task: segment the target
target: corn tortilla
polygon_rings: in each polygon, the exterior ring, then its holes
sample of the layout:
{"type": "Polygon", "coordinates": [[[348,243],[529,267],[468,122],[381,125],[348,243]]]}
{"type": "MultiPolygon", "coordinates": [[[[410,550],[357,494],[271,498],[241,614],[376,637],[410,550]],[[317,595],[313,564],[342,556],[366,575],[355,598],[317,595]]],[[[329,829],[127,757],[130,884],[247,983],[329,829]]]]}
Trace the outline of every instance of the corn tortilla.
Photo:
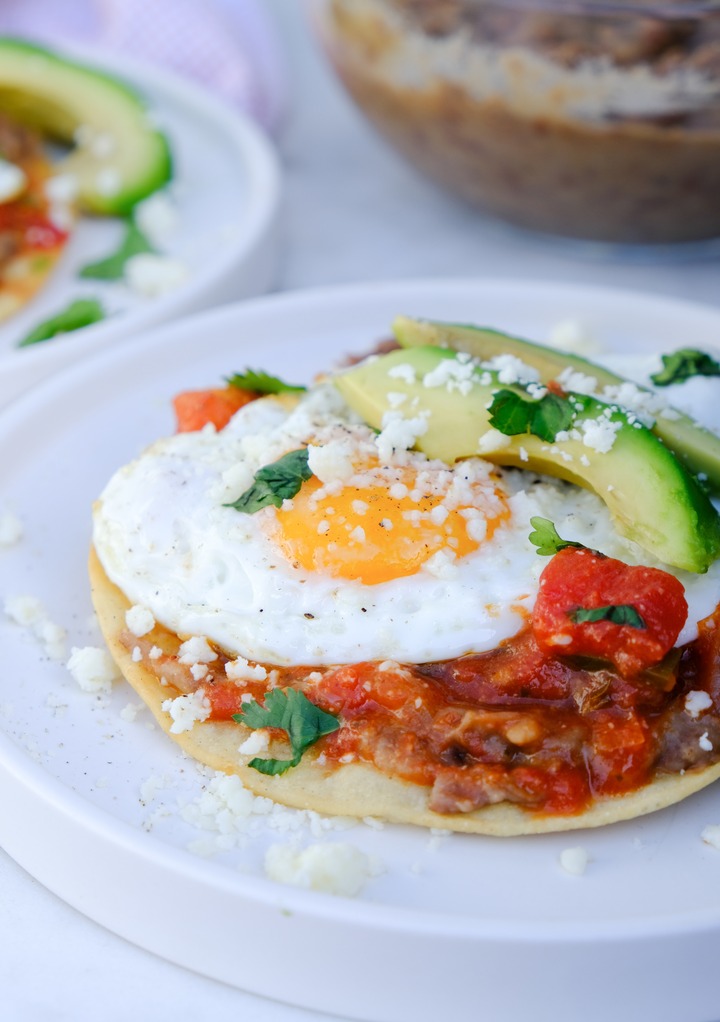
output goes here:
{"type": "Polygon", "coordinates": [[[392,822],[502,837],[545,833],[600,826],[631,819],[677,803],[720,777],[720,763],[677,775],[659,775],[645,787],[621,796],[599,800],[580,814],[565,816],[543,814],[507,803],[491,805],[464,814],[440,815],[427,808],[431,789],[386,775],[370,764],[352,763],[329,766],[317,762],[317,750],[308,750],[299,765],[276,777],[267,776],[246,765],[251,757],[240,754],[238,750],[252,730],[234,722],[196,722],[190,731],[171,734],[172,717],[161,708],[169,690],[140,662],[136,662],[119,637],[125,629],[125,614],[131,605],[120,589],[109,580],[93,548],[89,563],[93,602],[104,638],[122,674],[152,711],[163,730],[197,761],[217,771],[238,775],[249,790],[288,806],[327,814],[362,818],[369,816],[392,822]]]}

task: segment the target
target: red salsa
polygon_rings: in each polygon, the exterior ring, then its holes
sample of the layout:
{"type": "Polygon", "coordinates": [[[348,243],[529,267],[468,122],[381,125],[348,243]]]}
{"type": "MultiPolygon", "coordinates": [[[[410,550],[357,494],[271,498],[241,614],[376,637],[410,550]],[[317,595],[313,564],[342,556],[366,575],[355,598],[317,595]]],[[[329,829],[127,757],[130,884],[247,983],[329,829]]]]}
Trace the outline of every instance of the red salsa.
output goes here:
{"type": "Polygon", "coordinates": [[[315,748],[330,770],[352,760],[370,763],[382,772],[429,788],[429,808],[441,814],[463,813],[503,800],[542,814],[576,814],[589,807],[595,797],[628,793],[648,783],[656,775],[706,766],[717,758],[720,747],[720,609],[700,626],[699,638],[646,670],[624,677],[609,660],[587,655],[560,655],[540,646],[531,626],[493,651],[438,663],[404,666],[390,662],[324,667],[272,668],[268,680],[238,684],[227,679],[222,654],[202,681],[183,684],[166,669],[173,657],[145,661],[148,667],[169,676],[180,692],[200,687],[212,705],[210,720],[231,720],[249,697],[262,702],[269,687],[300,687],[312,702],[340,719],[340,729],[320,739],[315,748]],[[713,705],[698,717],[685,711],[685,694],[698,689],[708,693],[713,705]]]}

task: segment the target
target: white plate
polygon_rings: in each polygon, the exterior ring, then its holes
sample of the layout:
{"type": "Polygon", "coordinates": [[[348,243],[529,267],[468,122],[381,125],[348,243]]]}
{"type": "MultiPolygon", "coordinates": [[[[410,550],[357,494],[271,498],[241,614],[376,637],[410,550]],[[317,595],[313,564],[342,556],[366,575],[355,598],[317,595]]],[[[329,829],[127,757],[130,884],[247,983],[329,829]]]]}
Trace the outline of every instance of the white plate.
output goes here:
{"type": "MultiPolygon", "coordinates": [[[[507,840],[430,834],[418,828],[357,826],[346,832],[328,832],[322,839],[349,841],[383,861],[385,870],[354,900],[276,885],[263,877],[262,856],[268,842],[286,839],[264,826],[242,846],[203,860],[187,850],[203,834],[181,817],[177,804],[197,798],[208,778],[157,729],[149,730],[147,710],[128,722],[120,713],[135,697],[121,684],[105,702],[80,690],[61,664],[50,661],[31,635],[5,620],[0,625],[3,666],[0,683],[0,840],[9,853],[55,893],[113,931],[179,964],[254,992],[342,1015],[388,1022],[433,1022],[447,1014],[509,1022],[528,1018],[558,1022],[638,1022],[705,1022],[720,1015],[716,965],[720,951],[720,853],[700,840],[703,827],[720,821],[717,785],[664,812],[601,830],[507,840]],[[591,855],[585,876],[569,876],[557,864],[561,850],[577,844],[591,855]]],[[[486,281],[402,283],[303,293],[254,301],[204,314],[108,350],[30,392],[0,415],[0,441],[4,455],[3,504],[25,522],[25,539],[1,553],[2,596],[32,593],[44,602],[50,619],[67,627],[71,644],[95,642],[85,570],[91,503],[112,471],[151,440],[173,429],[169,400],[181,387],[212,385],[226,374],[251,364],[299,380],[384,337],[396,312],[488,324],[541,339],[560,318],[577,317],[611,349],[647,351],[686,343],[709,347],[720,337],[720,313],[702,307],[621,292],[486,281]]],[[[305,825],[297,833],[305,844],[316,839],[305,825]]]]}
{"type": "Polygon", "coordinates": [[[145,97],[154,118],[170,140],[174,162],[174,176],[167,190],[176,213],[175,224],[160,243],[161,252],[184,263],[189,269],[187,280],[173,290],[153,298],[138,296],[122,283],[79,279],[78,269],[115,251],[124,232],[120,219],[81,217],[61,262],[43,290],[19,314],[0,325],[0,405],[71,362],[165,321],[219,304],[264,293],[273,283],[279,251],[278,228],[280,173],[273,147],[252,121],[202,89],[173,74],[117,56],[73,49],[71,56],[125,78],[145,97]],[[96,325],[20,350],[16,344],[34,327],[79,297],[99,297],[109,317],[96,325]]]}

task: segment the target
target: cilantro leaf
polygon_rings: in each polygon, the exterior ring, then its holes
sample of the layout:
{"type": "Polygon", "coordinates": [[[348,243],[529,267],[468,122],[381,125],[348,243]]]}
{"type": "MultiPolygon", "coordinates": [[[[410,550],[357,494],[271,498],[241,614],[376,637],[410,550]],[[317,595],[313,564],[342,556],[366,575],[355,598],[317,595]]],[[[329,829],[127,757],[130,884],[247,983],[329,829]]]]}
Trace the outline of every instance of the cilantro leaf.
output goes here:
{"type": "Polygon", "coordinates": [[[236,373],[226,379],[228,385],[265,394],[274,394],[290,392],[304,392],[307,388],[301,385],[288,384],[278,377],[270,375],[261,370],[255,370],[247,368],[244,373],[236,373]]]}
{"type": "Polygon", "coordinates": [[[105,258],[86,265],[79,272],[80,277],[86,279],[109,280],[118,280],[123,277],[127,261],[135,255],[145,253],[151,253],[155,251],[144,234],[132,220],[128,220],[124,237],[118,249],[105,258]]]}
{"type": "Polygon", "coordinates": [[[574,413],[570,402],[559,395],[548,393],[538,400],[527,400],[513,390],[501,389],[494,394],[490,407],[490,424],[500,432],[509,436],[529,433],[549,442],[553,442],[559,432],[568,428],[572,422],[574,413]]]}
{"type": "Polygon", "coordinates": [[[524,400],[513,391],[501,389],[494,394],[489,409],[491,414],[490,424],[505,435],[516,435],[529,432],[531,420],[530,402],[524,400]]]}
{"type": "Polygon", "coordinates": [[[18,346],[27,346],[49,340],[59,335],[80,329],[105,319],[105,312],[100,302],[94,299],[76,299],[66,308],[52,317],[44,321],[37,326],[20,341],[18,346]]]}
{"type": "Polygon", "coordinates": [[[569,613],[570,618],[577,623],[591,623],[606,620],[619,625],[626,625],[638,629],[646,629],[647,625],[634,606],[626,604],[620,605],[610,605],[593,608],[577,608],[569,613]]]}
{"type": "Polygon", "coordinates": [[[537,553],[542,556],[551,556],[564,548],[571,547],[582,549],[589,549],[581,543],[562,539],[557,532],[553,522],[541,517],[531,517],[530,522],[534,531],[529,534],[529,541],[538,548],[537,553]]]}
{"type": "Polygon", "coordinates": [[[665,386],[683,382],[695,376],[720,376],[720,363],[708,354],[696,349],[684,348],[668,355],[662,355],[663,369],[656,373],[651,375],[651,380],[658,386],[665,386]]]}
{"type": "Polygon", "coordinates": [[[322,710],[313,703],[299,690],[289,688],[285,690],[274,689],[266,694],[263,706],[256,701],[247,703],[243,711],[232,716],[234,720],[252,729],[273,727],[286,731],[291,746],[292,758],[287,760],[255,757],[248,765],[267,775],[281,774],[298,764],[307,749],[322,737],[339,729],[341,724],[336,717],[322,710]]]}
{"type": "Polygon", "coordinates": [[[308,466],[308,448],[302,448],[287,453],[276,461],[259,469],[255,474],[253,483],[236,501],[223,505],[250,515],[267,506],[280,507],[285,499],[290,499],[298,493],[303,482],[311,478],[312,472],[308,466]]]}
{"type": "Polygon", "coordinates": [[[572,423],[574,416],[574,412],[570,403],[567,399],[552,393],[547,393],[537,403],[538,407],[534,410],[530,428],[530,432],[541,439],[551,442],[555,440],[558,433],[568,429],[572,423]]]}

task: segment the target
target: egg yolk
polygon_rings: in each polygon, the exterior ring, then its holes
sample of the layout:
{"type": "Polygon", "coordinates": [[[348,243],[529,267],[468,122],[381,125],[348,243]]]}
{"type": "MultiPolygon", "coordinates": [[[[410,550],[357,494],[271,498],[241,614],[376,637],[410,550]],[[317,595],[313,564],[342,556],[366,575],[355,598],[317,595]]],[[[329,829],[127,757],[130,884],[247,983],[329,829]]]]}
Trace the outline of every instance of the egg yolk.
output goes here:
{"type": "Polygon", "coordinates": [[[308,571],[374,584],[414,574],[427,560],[440,551],[452,552],[459,559],[476,550],[510,514],[502,497],[494,488],[474,493],[472,507],[444,507],[442,495],[422,496],[416,501],[408,487],[401,487],[406,493],[400,496],[386,485],[356,487],[347,485],[337,494],[317,494],[321,487],[319,480],[313,478],[305,484],[288,507],[278,511],[274,528],[273,541],[287,559],[308,571]]]}

